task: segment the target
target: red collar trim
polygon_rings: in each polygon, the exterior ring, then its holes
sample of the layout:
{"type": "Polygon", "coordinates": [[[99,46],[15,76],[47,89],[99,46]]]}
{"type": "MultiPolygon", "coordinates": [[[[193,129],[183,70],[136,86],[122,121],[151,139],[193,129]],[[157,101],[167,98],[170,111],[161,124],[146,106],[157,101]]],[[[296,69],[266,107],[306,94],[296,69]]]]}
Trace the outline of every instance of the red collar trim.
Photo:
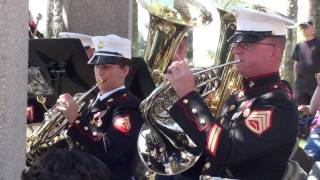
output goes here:
{"type": "Polygon", "coordinates": [[[263,75],[251,77],[246,79],[244,78],[243,82],[253,81],[259,79],[266,77],[277,75],[279,75],[279,72],[272,72],[274,73],[263,74],[263,75]]]}

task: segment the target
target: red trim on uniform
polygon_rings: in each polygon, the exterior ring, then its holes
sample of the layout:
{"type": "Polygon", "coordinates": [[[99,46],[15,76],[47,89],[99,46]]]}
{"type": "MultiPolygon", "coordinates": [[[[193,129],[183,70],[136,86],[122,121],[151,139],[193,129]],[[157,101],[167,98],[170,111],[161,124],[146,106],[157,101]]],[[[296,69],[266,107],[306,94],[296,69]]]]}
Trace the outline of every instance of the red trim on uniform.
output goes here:
{"type": "Polygon", "coordinates": [[[249,89],[245,89],[244,92],[247,93],[254,92],[258,90],[260,91],[263,90],[273,91],[275,89],[274,86],[275,85],[276,85],[280,86],[284,88],[282,85],[283,84],[281,80],[277,81],[279,82],[268,84],[263,86],[255,87],[249,89]]]}
{"type": "Polygon", "coordinates": [[[123,93],[125,94],[121,95],[120,100],[128,100],[128,93],[123,93]]]}
{"type": "Polygon", "coordinates": [[[95,141],[99,141],[103,136],[103,135],[104,134],[97,132],[97,136],[93,136],[92,134],[92,137],[96,137],[91,139],[94,139],[95,141]]]}
{"type": "Polygon", "coordinates": [[[272,72],[274,73],[269,73],[261,75],[248,78],[243,80],[243,82],[253,81],[259,79],[266,77],[273,76],[273,75],[277,75],[280,73],[278,72],[272,72]]]}
{"type": "Polygon", "coordinates": [[[98,118],[98,120],[101,116],[100,117],[101,111],[94,113],[93,118],[94,119],[98,118]]]}
{"type": "Polygon", "coordinates": [[[256,99],[248,99],[250,100],[246,100],[243,106],[240,107],[240,111],[244,111],[246,108],[250,107],[255,100],[256,99]]]}
{"type": "Polygon", "coordinates": [[[33,20],[31,23],[29,21],[29,27],[34,28],[35,28],[36,24],[33,20]]]}
{"type": "Polygon", "coordinates": [[[215,156],[217,151],[219,142],[221,137],[222,132],[222,128],[216,124],[214,124],[209,131],[207,138],[206,144],[207,148],[208,152],[209,151],[212,156],[215,156]]]}
{"type": "Polygon", "coordinates": [[[34,120],[34,107],[33,106],[28,106],[26,109],[26,113],[28,123],[29,122],[33,122],[34,120]]]}
{"type": "Polygon", "coordinates": [[[282,81],[281,81],[277,84],[280,86],[285,89],[290,100],[293,99],[293,91],[291,90],[290,89],[287,84],[282,81]]]}
{"type": "Polygon", "coordinates": [[[208,123],[203,127],[201,127],[199,120],[196,119],[198,118],[193,118],[192,111],[191,113],[189,110],[189,108],[188,108],[183,104],[181,102],[177,102],[177,105],[181,106],[185,114],[188,114],[187,119],[189,119],[194,125],[195,123],[195,125],[200,132],[204,131],[206,129],[210,126],[210,122],[206,122],[208,123]],[[190,115],[192,118],[189,118],[190,115]]]}

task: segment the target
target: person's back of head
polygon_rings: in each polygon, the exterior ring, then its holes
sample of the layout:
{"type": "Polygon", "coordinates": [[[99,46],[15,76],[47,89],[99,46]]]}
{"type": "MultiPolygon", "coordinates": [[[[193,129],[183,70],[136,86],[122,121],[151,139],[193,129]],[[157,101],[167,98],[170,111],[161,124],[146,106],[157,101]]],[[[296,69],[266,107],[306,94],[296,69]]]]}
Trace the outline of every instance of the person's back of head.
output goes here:
{"type": "Polygon", "coordinates": [[[47,152],[34,164],[28,169],[23,171],[21,176],[22,180],[108,180],[110,173],[108,167],[103,163],[99,160],[93,156],[87,153],[75,150],[59,149],[52,149],[47,152]]]}

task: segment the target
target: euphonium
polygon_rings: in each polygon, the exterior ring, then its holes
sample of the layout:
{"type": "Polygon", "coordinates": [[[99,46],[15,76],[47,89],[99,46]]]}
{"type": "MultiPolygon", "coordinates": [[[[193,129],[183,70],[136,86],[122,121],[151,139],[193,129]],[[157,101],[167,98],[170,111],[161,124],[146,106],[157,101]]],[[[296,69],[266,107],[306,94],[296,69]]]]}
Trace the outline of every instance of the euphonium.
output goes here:
{"type": "Polygon", "coordinates": [[[152,77],[155,84],[160,83],[162,79],[162,75],[167,67],[182,39],[185,33],[189,27],[195,26],[199,26],[209,24],[212,20],[211,13],[201,4],[194,0],[173,0],[169,1],[165,0],[137,0],[150,14],[149,31],[144,54],[144,58],[147,64],[151,70],[152,77]]]}
{"type": "MultiPolygon", "coordinates": [[[[62,139],[66,139],[70,148],[73,148],[73,144],[64,133],[64,129],[65,130],[69,124],[67,119],[63,116],[61,112],[57,111],[56,109],[57,103],[53,107],[48,110],[45,114],[45,119],[38,128],[35,128],[34,132],[28,137],[27,135],[27,152],[26,156],[27,160],[27,166],[31,165],[38,159],[42,152],[62,139]]],[[[103,81],[102,79],[94,86],[91,89],[84,93],[76,93],[73,97],[76,102],[78,106],[78,113],[81,113],[86,104],[85,101],[86,97],[96,89],[103,81]]]]}
{"type": "MultiPolygon", "coordinates": [[[[177,99],[173,89],[168,82],[164,81],[141,103],[140,109],[144,117],[146,123],[142,127],[138,137],[138,152],[143,163],[152,171],[158,174],[167,175],[172,175],[180,173],[188,169],[194,165],[201,155],[201,148],[196,145],[181,128],[170,116],[168,112],[172,105],[177,99]]],[[[234,58],[230,44],[227,43],[227,39],[235,32],[235,17],[231,14],[225,11],[218,9],[221,24],[220,27],[221,28],[217,53],[214,67],[193,69],[196,84],[199,92],[204,99],[210,92],[214,92],[213,96],[205,100],[214,115],[218,115],[225,100],[231,93],[239,89],[241,85],[241,76],[236,74],[233,68],[228,64],[239,63],[234,58]]]]}
{"type": "MultiPolygon", "coordinates": [[[[142,127],[138,139],[138,151],[141,158],[147,167],[158,174],[171,175],[183,172],[193,166],[200,156],[201,153],[195,144],[173,119],[172,119],[168,113],[171,106],[177,99],[177,97],[173,89],[167,81],[164,81],[159,84],[155,90],[141,103],[140,107],[146,123],[142,127]]],[[[208,68],[192,69],[197,87],[197,89],[204,99],[209,94],[216,91],[221,82],[221,78],[217,74],[217,70],[231,64],[237,63],[240,61],[233,61],[221,65],[208,68]]]]}

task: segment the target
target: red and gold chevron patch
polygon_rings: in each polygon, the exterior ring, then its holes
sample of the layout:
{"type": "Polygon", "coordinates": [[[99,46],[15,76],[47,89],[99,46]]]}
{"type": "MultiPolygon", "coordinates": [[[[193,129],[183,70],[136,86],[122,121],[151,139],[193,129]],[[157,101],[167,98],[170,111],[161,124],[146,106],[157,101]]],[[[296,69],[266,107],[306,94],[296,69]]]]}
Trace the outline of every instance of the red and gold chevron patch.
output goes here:
{"type": "Polygon", "coordinates": [[[126,134],[130,133],[132,127],[131,122],[130,115],[126,114],[127,115],[119,115],[115,117],[114,116],[113,124],[114,128],[118,130],[122,133],[126,134]]]}
{"type": "Polygon", "coordinates": [[[271,122],[272,118],[272,110],[254,110],[256,111],[252,111],[248,117],[244,120],[246,126],[253,132],[258,135],[260,135],[270,128],[271,128],[272,124],[271,122]]]}
{"type": "Polygon", "coordinates": [[[215,156],[217,149],[219,140],[222,132],[222,128],[215,124],[215,125],[212,126],[210,130],[207,138],[207,148],[212,155],[215,156]]]}

